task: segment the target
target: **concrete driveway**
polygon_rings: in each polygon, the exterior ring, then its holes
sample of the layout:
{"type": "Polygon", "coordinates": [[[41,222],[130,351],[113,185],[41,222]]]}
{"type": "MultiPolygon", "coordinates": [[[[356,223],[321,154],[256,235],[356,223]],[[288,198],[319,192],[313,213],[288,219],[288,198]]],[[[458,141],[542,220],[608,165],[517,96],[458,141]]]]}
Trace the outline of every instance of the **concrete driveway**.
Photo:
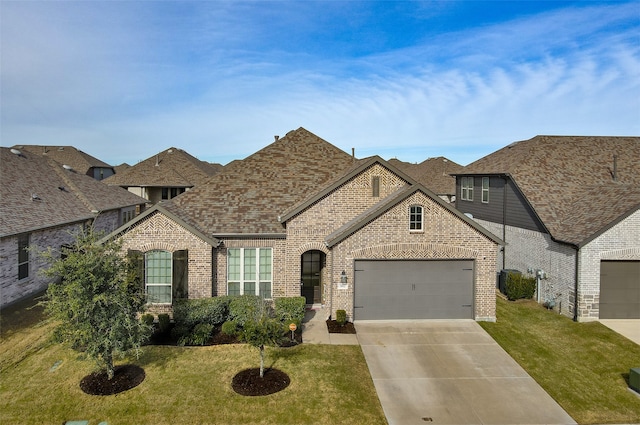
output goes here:
{"type": "Polygon", "coordinates": [[[385,414],[390,425],[461,424],[575,424],[574,420],[489,336],[474,320],[456,321],[356,321],[357,334],[385,414]]]}

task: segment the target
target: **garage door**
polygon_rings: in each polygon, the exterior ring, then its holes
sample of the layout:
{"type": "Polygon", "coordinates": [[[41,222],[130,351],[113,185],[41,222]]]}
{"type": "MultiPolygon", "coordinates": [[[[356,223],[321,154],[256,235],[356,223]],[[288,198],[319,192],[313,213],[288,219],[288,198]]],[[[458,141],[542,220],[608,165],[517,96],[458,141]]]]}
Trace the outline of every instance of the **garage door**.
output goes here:
{"type": "Polygon", "coordinates": [[[439,261],[426,261],[359,260],[355,261],[354,320],[397,319],[466,319],[473,318],[473,260],[439,261]]]}
{"type": "Polygon", "coordinates": [[[640,261],[602,261],[600,269],[600,310],[599,315],[600,319],[640,319],[640,261]]]}

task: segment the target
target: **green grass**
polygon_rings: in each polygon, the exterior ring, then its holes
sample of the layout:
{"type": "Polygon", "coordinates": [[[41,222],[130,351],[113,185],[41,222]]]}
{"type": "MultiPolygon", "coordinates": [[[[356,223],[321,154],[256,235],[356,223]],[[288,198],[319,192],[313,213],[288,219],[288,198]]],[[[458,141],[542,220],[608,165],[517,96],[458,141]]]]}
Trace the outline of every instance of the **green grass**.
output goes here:
{"type": "Polygon", "coordinates": [[[640,366],[640,346],[621,336],[598,322],[578,323],[556,313],[549,311],[532,301],[511,302],[497,298],[497,323],[482,322],[481,325],[579,424],[640,423],[640,398],[628,389],[628,376],[630,368],[640,366]]]}
{"type": "Polygon", "coordinates": [[[360,346],[301,345],[295,348],[267,349],[266,364],[286,372],[292,378],[289,387],[279,393],[262,397],[246,397],[236,394],[231,387],[232,378],[238,371],[259,366],[259,355],[257,349],[244,345],[192,347],[146,346],[142,357],[130,361],[143,367],[146,373],[145,382],[131,390],[114,396],[93,396],[85,394],[79,387],[80,380],[94,369],[91,363],[80,358],[77,353],[63,346],[48,342],[52,326],[34,319],[40,312],[36,310],[25,310],[17,313],[2,311],[2,328],[0,348],[0,423],[41,424],[61,424],[69,420],[89,420],[91,425],[107,420],[111,424],[317,424],[387,424],[360,346]],[[52,372],[51,367],[61,359],[61,365],[52,372]]]}

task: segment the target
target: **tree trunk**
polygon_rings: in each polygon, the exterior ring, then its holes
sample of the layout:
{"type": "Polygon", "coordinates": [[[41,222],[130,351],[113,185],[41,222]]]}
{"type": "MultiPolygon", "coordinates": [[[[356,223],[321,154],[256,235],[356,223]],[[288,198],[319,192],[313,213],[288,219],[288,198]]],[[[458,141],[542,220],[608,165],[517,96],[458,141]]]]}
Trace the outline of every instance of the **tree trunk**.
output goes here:
{"type": "Polygon", "coordinates": [[[264,345],[260,346],[260,377],[263,378],[264,376],[264,345]]]}
{"type": "Polygon", "coordinates": [[[113,362],[113,357],[111,353],[110,353],[104,358],[105,362],[108,380],[109,380],[113,379],[115,372],[113,362]]]}

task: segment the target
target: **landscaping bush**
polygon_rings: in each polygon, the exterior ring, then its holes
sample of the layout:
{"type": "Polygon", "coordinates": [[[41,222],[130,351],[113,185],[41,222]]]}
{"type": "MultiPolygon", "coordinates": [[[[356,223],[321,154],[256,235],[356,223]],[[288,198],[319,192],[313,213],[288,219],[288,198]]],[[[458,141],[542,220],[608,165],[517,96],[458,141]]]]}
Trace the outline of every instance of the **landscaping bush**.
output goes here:
{"type": "Polygon", "coordinates": [[[141,321],[148,326],[152,326],[154,323],[154,317],[152,314],[146,313],[141,316],[141,321]]]}
{"type": "Polygon", "coordinates": [[[238,330],[239,331],[237,322],[233,321],[227,321],[225,322],[224,322],[221,328],[221,332],[227,335],[233,336],[238,334],[238,330]]]}
{"type": "Polygon", "coordinates": [[[168,314],[164,313],[158,315],[159,330],[161,333],[165,333],[169,331],[170,329],[170,317],[168,314]]]}
{"type": "Polygon", "coordinates": [[[535,293],[536,287],[536,277],[527,277],[523,275],[514,273],[509,273],[507,276],[505,288],[507,297],[509,300],[526,299],[531,299],[535,293]]]}
{"type": "Polygon", "coordinates": [[[344,326],[344,325],[346,322],[346,311],[344,310],[337,310],[336,313],[336,321],[340,326],[344,326]]]}
{"type": "Polygon", "coordinates": [[[287,297],[285,298],[276,298],[274,302],[275,306],[275,317],[283,323],[287,331],[290,323],[295,323],[299,329],[304,319],[306,302],[305,297],[287,297]]]}
{"type": "Polygon", "coordinates": [[[190,333],[182,337],[178,342],[179,345],[205,345],[211,337],[214,327],[213,325],[206,323],[201,323],[196,325],[190,333]]]}
{"type": "Polygon", "coordinates": [[[222,324],[227,320],[229,313],[229,304],[232,298],[225,295],[221,297],[216,297],[197,299],[188,299],[176,300],[173,307],[174,321],[178,324],[191,328],[200,323],[206,323],[215,326],[222,324]]]}
{"type": "Polygon", "coordinates": [[[231,301],[229,304],[229,320],[235,321],[239,327],[243,327],[248,322],[258,320],[263,313],[264,309],[268,309],[265,303],[260,297],[253,295],[243,295],[239,296],[231,297],[231,301]]]}

